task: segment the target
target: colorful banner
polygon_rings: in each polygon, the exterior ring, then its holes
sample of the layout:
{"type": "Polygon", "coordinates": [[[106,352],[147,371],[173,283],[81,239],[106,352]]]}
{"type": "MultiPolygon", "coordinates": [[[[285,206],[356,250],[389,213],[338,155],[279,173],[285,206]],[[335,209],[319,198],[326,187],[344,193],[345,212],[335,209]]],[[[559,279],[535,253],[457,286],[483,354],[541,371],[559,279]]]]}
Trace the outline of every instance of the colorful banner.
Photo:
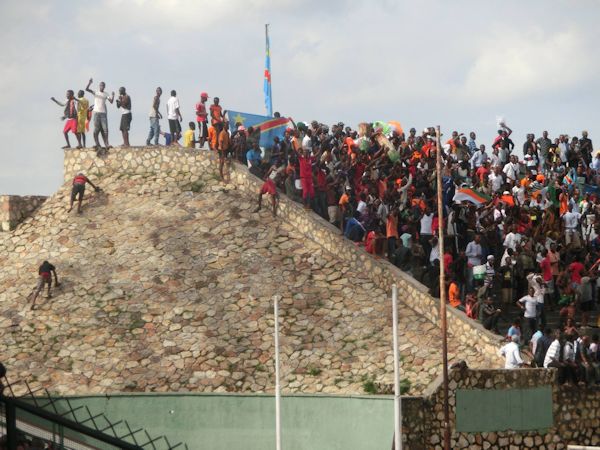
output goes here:
{"type": "Polygon", "coordinates": [[[243,125],[248,131],[248,127],[259,128],[261,132],[259,145],[264,148],[271,148],[275,137],[283,139],[286,128],[292,125],[288,118],[277,118],[245,113],[229,110],[228,115],[231,132],[235,131],[238,125],[243,125]]]}

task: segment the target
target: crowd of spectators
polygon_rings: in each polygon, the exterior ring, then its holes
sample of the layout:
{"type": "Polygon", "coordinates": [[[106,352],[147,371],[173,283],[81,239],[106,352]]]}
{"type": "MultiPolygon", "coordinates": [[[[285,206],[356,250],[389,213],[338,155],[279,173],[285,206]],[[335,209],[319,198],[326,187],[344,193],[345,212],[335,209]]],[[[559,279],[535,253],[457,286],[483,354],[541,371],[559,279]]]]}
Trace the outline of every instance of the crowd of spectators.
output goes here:
{"type": "MultiPolygon", "coordinates": [[[[581,332],[590,326],[590,315],[596,308],[600,246],[600,199],[598,187],[600,172],[600,152],[595,152],[586,130],[580,137],[561,135],[552,140],[545,130],[537,140],[534,134],[527,134],[521,156],[516,154],[511,129],[502,122],[489,150],[478,142],[474,131],[467,136],[454,130],[449,136],[436,136],[436,128],[429,127],[418,133],[413,127],[406,135],[400,127],[381,122],[360,124],[356,130],[339,123],[329,127],[314,121],[310,124],[300,123],[287,130],[284,139],[275,141],[272,150],[262,153],[258,147],[259,133],[241,128],[232,134],[233,154],[255,174],[273,180],[280,190],[338,227],[345,236],[376,257],[384,258],[426,285],[433,296],[439,296],[439,264],[445,265],[447,302],[488,329],[513,339],[505,330],[499,330],[499,320],[515,320],[511,333],[518,329],[517,345],[528,344],[547,328],[547,312],[555,312],[560,321],[556,325],[561,352],[573,345],[573,357],[579,362],[587,360],[592,365],[598,362],[597,338],[581,332]],[[437,217],[436,154],[439,150],[442,160],[443,218],[437,217]],[[445,233],[445,248],[439,247],[438,228],[440,219],[445,233]]],[[[593,381],[600,381],[600,373],[593,372],[593,381]]]]}

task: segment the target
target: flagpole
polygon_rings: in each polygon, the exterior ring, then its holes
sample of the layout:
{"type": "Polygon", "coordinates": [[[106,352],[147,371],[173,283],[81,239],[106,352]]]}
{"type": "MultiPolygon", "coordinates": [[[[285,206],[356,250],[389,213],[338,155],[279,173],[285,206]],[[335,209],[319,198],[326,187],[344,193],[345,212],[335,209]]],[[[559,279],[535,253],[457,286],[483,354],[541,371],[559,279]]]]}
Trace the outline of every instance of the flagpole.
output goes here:
{"type": "Polygon", "coordinates": [[[446,292],[445,282],[444,249],[444,227],[443,212],[442,189],[442,161],[441,152],[442,152],[440,127],[436,126],[436,142],[437,146],[436,151],[437,199],[438,221],[438,246],[440,258],[439,263],[440,315],[440,320],[442,336],[442,356],[443,392],[444,396],[443,403],[443,438],[444,450],[450,450],[450,445],[451,441],[450,436],[449,406],[448,365],[447,342],[446,292]]]}
{"type": "Polygon", "coordinates": [[[268,30],[269,24],[265,24],[266,51],[265,68],[264,92],[265,96],[265,105],[267,112],[267,116],[272,117],[273,115],[272,98],[271,75],[270,52],[270,43],[269,34],[268,30]]]}
{"type": "Polygon", "coordinates": [[[281,431],[280,408],[280,385],[279,340],[279,321],[278,302],[279,298],[276,294],[274,297],[274,331],[275,353],[275,398],[276,402],[275,406],[276,420],[276,450],[281,450],[281,431]]]}
{"type": "Polygon", "coordinates": [[[392,297],[393,337],[394,372],[394,416],[395,420],[394,429],[394,450],[402,450],[402,421],[401,398],[399,378],[399,359],[398,336],[398,319],[397,284],[392,284],[392,297]]]}

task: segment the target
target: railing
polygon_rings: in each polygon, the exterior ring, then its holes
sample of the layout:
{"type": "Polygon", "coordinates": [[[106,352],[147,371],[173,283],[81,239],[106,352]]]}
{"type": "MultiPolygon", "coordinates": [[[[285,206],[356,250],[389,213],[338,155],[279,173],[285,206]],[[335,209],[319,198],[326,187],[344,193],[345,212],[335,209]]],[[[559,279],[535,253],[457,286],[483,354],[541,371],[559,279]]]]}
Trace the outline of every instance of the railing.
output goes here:
{"type": "Polygon", "coordinates": [[[22,439],[37,440],[45,444],[54,443],[53,449],[82,450],[121,450],[189,450],[186,443],[171,444],[166,436],[153,437],[143,428],[133,427],[125,420],[114,422],[108,419],[103,413],[93,414],[87,406],[72,407],[68,398],[55,398],[45,389],[32,390],[26,381],[11,383],[4,377],[0,382],[0,388],[4,383],[5,389],[0,394],[0,435],[5,435],[7,450],[15,450],[22,439]]]}

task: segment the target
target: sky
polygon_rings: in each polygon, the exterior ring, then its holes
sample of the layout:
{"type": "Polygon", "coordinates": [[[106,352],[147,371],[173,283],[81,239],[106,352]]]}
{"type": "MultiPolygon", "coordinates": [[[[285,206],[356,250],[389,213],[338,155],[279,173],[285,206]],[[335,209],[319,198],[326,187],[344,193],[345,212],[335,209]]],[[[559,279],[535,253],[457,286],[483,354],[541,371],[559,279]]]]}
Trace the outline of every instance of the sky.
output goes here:
{"type": "MultiPolygon", "coordinates": [[[[440,125],[444,133],[476,131],[479,143],[490,144],[497,130],[497,117],[503,117],[514,131],[513,139],[519,148],[526,134],[548,130],[552,138],[561,133],[580,136],[585,128],[600,150],[600,58],[596,46],[600,40],[600,0],[527,0],[412,0],[243,0],[55,0],[1,0],[0,5],[0,86],[3,94],[0,98],[0,194],[50,195],[62,184],[62,109],[50,101],[51,96],[63,100],[67,89],[82,90],[91,76],[96,89],[98,81],[105,81],[109,92],[125,86],[133,101],[132,145],[143,145],[149,129],[148,114],[156,86],[163,87],[162,113],[171,88],[178,92],[184,124],[195,118],[194,107],[202,90],[220,98],[224,109],[260,114],[265,113],[263,87],[265,48],[264,23],[270,23],[273,109],[298,121],[343,122],[354,127],[361,121],[399,120],[406,129],[440,125]]],[[[117,106],[109,106],[108,113],[111,146],[121,144],[117,106]]]]}

